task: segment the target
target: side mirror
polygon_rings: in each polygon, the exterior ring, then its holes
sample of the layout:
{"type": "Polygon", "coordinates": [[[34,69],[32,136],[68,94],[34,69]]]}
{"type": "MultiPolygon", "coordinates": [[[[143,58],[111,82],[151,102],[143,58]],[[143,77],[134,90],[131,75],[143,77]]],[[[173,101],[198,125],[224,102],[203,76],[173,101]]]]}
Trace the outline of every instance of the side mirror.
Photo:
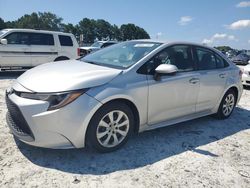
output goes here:
{"type": "Polygon", "coordinates": [[[159,82],[161,75],[173,75],[178,72],[178,68],[174,65],[168,64],[162,64],[160,65],[155,69],[155,73],[154,78],[157,82],[158,80],[159,82]]]}
{"type": "Polygon", "coordinates": [[[6,45],[7,45],[8,41],[7,43],[7,39],[1,39],[0,42],[1,44],[6,45]]]}

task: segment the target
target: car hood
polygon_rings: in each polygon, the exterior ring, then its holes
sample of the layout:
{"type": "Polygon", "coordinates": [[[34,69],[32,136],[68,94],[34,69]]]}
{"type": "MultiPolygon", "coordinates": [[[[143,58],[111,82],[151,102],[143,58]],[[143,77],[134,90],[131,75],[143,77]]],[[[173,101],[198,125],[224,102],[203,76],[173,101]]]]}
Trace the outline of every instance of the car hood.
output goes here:
{"type": "Polygon", "coordinates": [[[116,69],[95,65],[76,60],[69,60],[67,61],[63,61],[44,64],[29,70],[20,76],[17,80],[17,82],[27,89],[28,89],[34,92],[58,92],[74,90],[92,87],[102,85],[110,81],[123,71],[116,69]]]}

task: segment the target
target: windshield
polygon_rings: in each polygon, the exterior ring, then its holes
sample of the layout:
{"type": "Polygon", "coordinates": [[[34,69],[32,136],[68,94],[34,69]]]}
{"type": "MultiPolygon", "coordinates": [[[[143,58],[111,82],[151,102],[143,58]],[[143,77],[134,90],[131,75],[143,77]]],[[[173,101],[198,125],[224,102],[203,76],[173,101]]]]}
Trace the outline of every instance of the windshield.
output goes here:
{"type": "Polygon", "coordinates": [[[91,47],[95,47],[100,48],[103,43],[101,42],[96,42],[92,44],[91,47]]]}
{"type": "Polygon", "coordinates": [[[119,43],[103,49],[96,52],[88,55],[80,59],[82,61],[89,63],[105,66],[121,69],[125,69],[139,61],[141,59],[149,53],[161,45],[162,43],[151,42],[129,41],[127,42],[119,43]]]}
{"type": "Polygon", "coordinates": [[[0,37],[8,31],[6,30],[0,30],[0,37]]]}

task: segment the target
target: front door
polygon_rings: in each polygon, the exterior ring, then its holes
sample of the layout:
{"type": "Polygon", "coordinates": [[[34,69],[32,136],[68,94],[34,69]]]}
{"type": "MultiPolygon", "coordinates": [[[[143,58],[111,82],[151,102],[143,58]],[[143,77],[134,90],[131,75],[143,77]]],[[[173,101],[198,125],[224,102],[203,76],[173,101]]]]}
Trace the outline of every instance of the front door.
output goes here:
{"type": "Polygon", "coordinates": [[[29,53],[30,49],[29,41],[29,37],[28,33],[22,32],[13,32],[4,37],[6,40],[7,38],[7,43],[6,45],[2,44],[0,46],[0,65],[9,67],[10,66],[16,66],[20,67],[31,66],[31,58],[29,53]]]}
{"type": "Polygon", "coordinates": [[[160,52],[147,63],[149,68],[148,83],[149,87],[148,104],[148,124],[151,125],[165,121],[177,118],[191,114],[196,112],[196,104],[197,98],[199,91],[199,81],[200,79],[199,74],[194,71],[195,67],[193,62],[192,51],[191,47],[187,45],[175,45],[167,48],[160,52]],[[179,70],[176,74],[172,75],[162,75],[160,80],[156,81],[153,76],[155,68],[161,64],[172,64],[176,66],[179,70]]]}

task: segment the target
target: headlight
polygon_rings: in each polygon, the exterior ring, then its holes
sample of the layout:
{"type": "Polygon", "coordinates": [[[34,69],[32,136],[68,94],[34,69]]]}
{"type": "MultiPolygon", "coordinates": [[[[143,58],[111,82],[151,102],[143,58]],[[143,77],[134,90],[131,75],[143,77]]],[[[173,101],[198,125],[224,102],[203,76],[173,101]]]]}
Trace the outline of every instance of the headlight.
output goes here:
{"type": "Polygon", "coordinates": [[[68,92],[58,93],[28,93],[16,92],[17,95],[23,98],[31,99],[36,100],[48,101],[50,105],[49,106],[48,110],[53,110],[61,108],[72,102],[88,90],[86,89],[82,90],[80,90],[68,92]]]}

